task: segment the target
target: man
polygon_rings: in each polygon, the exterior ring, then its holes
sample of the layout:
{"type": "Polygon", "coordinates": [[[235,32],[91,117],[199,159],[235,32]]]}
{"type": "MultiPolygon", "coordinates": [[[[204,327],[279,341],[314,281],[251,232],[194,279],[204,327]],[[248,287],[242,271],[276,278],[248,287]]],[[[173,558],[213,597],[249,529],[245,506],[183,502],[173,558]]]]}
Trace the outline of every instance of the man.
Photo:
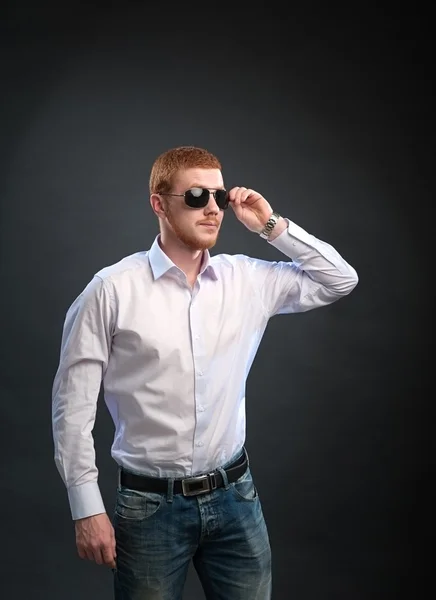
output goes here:
{"type": "Polygon", "coordinates": [[[245,445],[245,382],[270,316],[305,311],[331,303],[352,292],[358,280],[355,270],[330,245],[314,237],[293,222],[278,215],[260,193],[240,186],[225,191],[220,161],[208,151],[194,147],[179,147],[161,154],[153,165],[150,178],[150,204],[160,223],[160,232],[149,251],[139,252],[99,271],[68,309],[63,330],[60,361],[53,385],[53,428],[56,464],[67,488],[79,556],[113,568],[115,596],[118,600],[180,600],[191,558],[208,600],[268,600],[271,596],[271,550],[258,492],[252,477],[245,445]],[[111,453],[119,468],[116,504],[112,520],[108,517],[99,491],[92,433],[101,381],[107,405],[116,427],[111,453]],[[238,220],[291,260],[271,262],[240,255],[211,255],[227,206],[231,206],[238,220]]]}

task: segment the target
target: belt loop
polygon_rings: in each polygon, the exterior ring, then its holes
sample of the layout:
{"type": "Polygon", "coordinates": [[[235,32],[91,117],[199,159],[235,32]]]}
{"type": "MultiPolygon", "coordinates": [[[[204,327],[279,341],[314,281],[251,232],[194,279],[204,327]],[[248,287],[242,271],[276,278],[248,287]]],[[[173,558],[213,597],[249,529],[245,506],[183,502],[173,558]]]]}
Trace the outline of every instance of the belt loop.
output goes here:
{"type": "Polygon", "coordinates": [[[173,502],[174,488],[174,479],[172,478],[168,478],[167,495],[167,502],[173,502]]]}
{"type": "Polygon", "coordinates": [[[217,470],[218,471],[221,473],[223,480],[224,485],[224,489],[227,491],[229,488],[230,483],[229,485],[227,474],[225,470],[221,467],[218,467],[217,470]]]}
{"type": "Polygon", "coordinates": [[[250,461],[247,450],[246,449],[244,445],[243,448],[247,461],[247,468],[251,467],[250,466],[250,461]]]}
{"type": "Polygon", "coordinates": [[[117,491],[120,491],[121,487],[121,466],[118,466],[117,473],[117,491]]]}

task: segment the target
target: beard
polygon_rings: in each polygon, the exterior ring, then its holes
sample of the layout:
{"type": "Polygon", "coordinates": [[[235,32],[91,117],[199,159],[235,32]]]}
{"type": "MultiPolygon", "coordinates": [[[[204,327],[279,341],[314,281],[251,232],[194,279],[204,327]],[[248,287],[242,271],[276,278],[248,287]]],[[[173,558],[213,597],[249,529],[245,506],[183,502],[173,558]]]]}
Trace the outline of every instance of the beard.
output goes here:
{"type": "Polygon", "coordinates": [[[196,235],[194,231],[190,232],[180,227],[176,219],[173,214],[169,205],[168,204],[166,213],[168,222],[171,226],[176,237],[187,247],[195,251],[200,250],[200,251],[212,248],[216,244],[218,237],[218,230],[216,236],[204,237],[204,238],[199,235],[196,235]]]}

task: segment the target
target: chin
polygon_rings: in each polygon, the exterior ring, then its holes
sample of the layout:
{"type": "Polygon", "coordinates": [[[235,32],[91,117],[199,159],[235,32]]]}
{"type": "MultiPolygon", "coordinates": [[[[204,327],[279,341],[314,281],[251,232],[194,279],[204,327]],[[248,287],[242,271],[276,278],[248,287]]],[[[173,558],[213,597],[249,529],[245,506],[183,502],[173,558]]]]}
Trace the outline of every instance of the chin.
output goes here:
{"type": "Polygon", "coordinates": [[[217,240],[215,237],[214,239],[206,240],[199,240],[196,242],[194,242],[195,249],[198,250],[208,250],[215,246],[217,240]]]}
{"type": "Polygon", "coordinates": [[[191,237],[185,236],[180,240],[192,250],[204,250],[212,248],[216,244],[218,236],[217,234],[213,235],[195,235],[191,237]]]}

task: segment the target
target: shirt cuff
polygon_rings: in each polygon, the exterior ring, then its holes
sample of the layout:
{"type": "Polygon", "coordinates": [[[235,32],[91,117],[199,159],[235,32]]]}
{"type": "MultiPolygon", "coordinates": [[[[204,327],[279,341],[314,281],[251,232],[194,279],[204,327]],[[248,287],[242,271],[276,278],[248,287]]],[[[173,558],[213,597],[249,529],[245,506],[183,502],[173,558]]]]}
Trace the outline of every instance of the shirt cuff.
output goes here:
{"type": "Polygon", "coordinates": [[[312,250],[314,247],[314,240],[312,235],[296,224],[285,217],[288,226],[281,234],[271,241],[268,240],[269,244],[273,246],[292,259],[296,259],[308,249],[308,245],[312,250]]]}
{"type": "Polygon", "coordinates": [[[97,482],[88,482],[81,485],[72,487],[68,489],[68,495],[72,517],[75,520],[106,512],[99,487],[97,482]]]}

